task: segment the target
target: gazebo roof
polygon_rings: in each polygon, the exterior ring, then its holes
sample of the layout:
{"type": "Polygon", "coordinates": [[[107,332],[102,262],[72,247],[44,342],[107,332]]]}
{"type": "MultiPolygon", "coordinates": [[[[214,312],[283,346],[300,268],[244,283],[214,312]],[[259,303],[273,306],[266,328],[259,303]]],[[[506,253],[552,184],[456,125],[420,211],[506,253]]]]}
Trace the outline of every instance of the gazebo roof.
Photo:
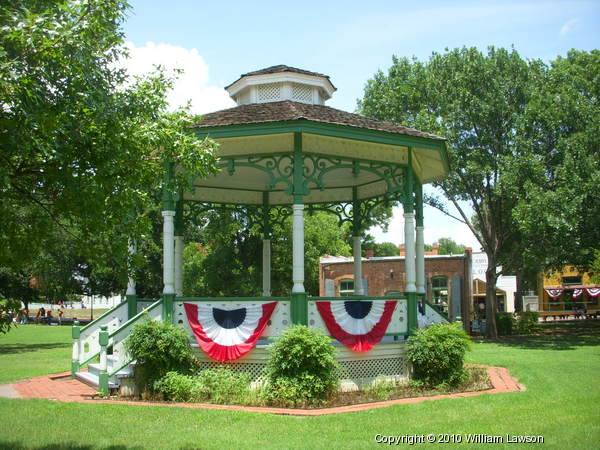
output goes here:
{"type": "Polygon", "coordinates": [[[328,76],[283,65],[277,65],[245,74],[225,88],[239,106],[203,115],[202,121],[195,125],[198,135],[211,138],[219,143],[220,172],[213,177],[194,179],[193,188],[184,193],[184,199],[199,202],[253,205],[289,205],[300,196],[305,204],[339,203],[372,199],[378,197],[402,199],[411,188],[413,175],[417,183],[426,183],[444,178],[449,173],[445,139],[432,134],[328,107],[323,104],[336,91],[328,76]]]}
{"type": "Polygon", "coordinates": [[[388,122],[369,118],[361,115],[350,113],[323,105],[314,105],[290,101],[282,101],[267,103],[247,104],[203,115],[203,121],[196,125],[199,128],[245,124],[303,120],[341,125],[413,136],[439,140],[445,140],[444,138],[408,127],[398,126],[388,122]]]}
{"type": "Polygon", "coordinates": [[[329,82],[335,88],[331,82],[329,76],[319,73],[297,68],[285,65],[276,65],[266,68],[250,72],[240,75],[240,78],[224,88],[227,89],[233,85],[241,79],[245,77],[257,75],[263,75],[281,73],[285,73],[287,72],[313,76],[326,78],[329,82]]]}

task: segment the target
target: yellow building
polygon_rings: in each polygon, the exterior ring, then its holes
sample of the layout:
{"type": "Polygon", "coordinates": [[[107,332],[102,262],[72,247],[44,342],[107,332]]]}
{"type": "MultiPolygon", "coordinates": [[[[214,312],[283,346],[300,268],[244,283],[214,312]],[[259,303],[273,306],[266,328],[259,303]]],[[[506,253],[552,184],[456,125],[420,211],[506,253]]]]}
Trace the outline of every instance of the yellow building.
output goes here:
{"type": "Polygon", "coordinates": [[[539,275],[538,286],[539,310],[542,316],[573,315],[579,315],[583,312],[590,314],[596,314],[600,312],[600,285],[592,283],[590,274],[585,272],[579,272],[575,266],[566,266],[560,271],[544,272],[539,275]]]}

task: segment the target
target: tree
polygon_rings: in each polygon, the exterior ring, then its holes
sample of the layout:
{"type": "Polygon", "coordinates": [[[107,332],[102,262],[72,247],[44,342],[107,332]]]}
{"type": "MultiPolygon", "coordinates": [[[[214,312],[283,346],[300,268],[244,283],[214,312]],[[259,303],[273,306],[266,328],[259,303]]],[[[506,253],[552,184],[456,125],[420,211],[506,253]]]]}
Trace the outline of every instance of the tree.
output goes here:
{"type": "Polygon", "coordinates": [[[125,279],[127,237],[136,237],[141,242],[151,235],[151,224],[143,214],[154,207],[167,160],[178,166],[176,183],[167,187],[175,191],[188,185],[191,175],[204,176],[215,171],[214,142],[207,140],[199,140],[190,125],[199,121],[185,109],[167,112],[166,93],[173,83],[161,70],[147,77],[130,79],[117,63],[127,56],[123,46],[122,26],[128,6],[125,1],[115,0],[16,0],[0,7],[0,174],[0,265],[18,273],[38,260],[44,249],[55,247],[57,236],[70,235],[74,252],[85,257],[86,263],[97,275],[113,268],[118,271],[120,281],[125,279]]]}
{"type": "MultiPolygon", "coordinates": [[[[198,228],[190,230],[186,238],[190,242],[186,247],[184,269],[184,290],[186,295],[235,296],[256,296],[262,294],[262,238],[256,226],[247,221],[245,211],[241,208],[239,212],[211,212],[204,215],[205,222],[198,228]]],[[[351,250],[345,239],[347,232],[339,226],[336,216],[323,212],[316,212],[305,217],[305,290],[314,295],[319,294],[319,258],[325,254],[350,256],[351,250]]],[[[292,229],[291,218],[287,217],[280,223],[274,223],[271,237],[272,253],[271,291],[273,295],[288,295],[292,285],[292,229]]]]}
{"type": "Polygon", "coordinates": [[[456,243],[452,238],[439,238],[436,243],[438,247],[438,254],[442,255],[453,254],[457,255],[458,254],[463,254],[465,250],[466,246],[456,243]]]}
{"type": "MultiPolygon", "coordinates": [[[[485,55],[475,48],[454,49],[441,54],[434,52],[427,63],[395,57],[387,75],[380,71],[367,83],[363,100],[358,103],[360,112],[369,116],[419,128],[445,136],[448,140],[449,159],[452,170],[446,179],[436,184],[459,212],[459,220],[467,224],[480,243],[488,258],[488,266],[486,271],[488,336],[493,338],[497,336],[495,317],[497,309],[495,294],[497,276],[496,267],[500,253],[514,237],[517,229],[512,213],[517,202],[513,184],[518,177],[516,170],[522,149],[517,145],[522,131],[523,117],[536,85],[545,73],[543,64],[538,61],[524,61],[515,50],[496,49],[491,46],[485,55]],[[466,201],[475,215],[477,227],[461,203],[466,201]]],[[[447,212],[444,201],[438,198],[428,198],[429,203],[447,212]]]]}
{"type": "Polygon", "coordinates": [[[527,259],[542,262],[546,268],[558,269],[565,265],[575,265],[585,268],[589,266],[600,243],[600,137],[600,49],[589,52],[570,50],[565,58],[559,57],[553,61],[547,74],[537,85],[527,109],[519,144],[523,150],[519,165],[518,179],[514,178],[515,190],[519,190],[518,201],[514,212],[524,244],[521,250],[527,259]]]}
{"type": "Polygon", "coordinates": [[[367,235],[363,241],[362,249],[363,251],[363,255],[364,257],[367,251],[371,250],[374,252],[374,256],[378,257],[393,256],[399,256],[400,253],[398,245],[390,242],[375,243],[371,235],[367,235]]]}

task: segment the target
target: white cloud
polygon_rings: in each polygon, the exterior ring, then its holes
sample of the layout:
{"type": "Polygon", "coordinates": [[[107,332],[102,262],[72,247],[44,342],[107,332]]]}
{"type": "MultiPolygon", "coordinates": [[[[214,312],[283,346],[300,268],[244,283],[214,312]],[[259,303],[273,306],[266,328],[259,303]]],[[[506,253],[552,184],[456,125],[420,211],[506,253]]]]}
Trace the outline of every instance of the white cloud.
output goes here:
{"type": "Polygon", "coordinates": [[[561,28],[560,31],[560,35],[563,36],[569,33],[573,28],[579,21],[579,19],[571,19],[565,23],[561,28]]]}
{"type": "Polygon", "coordinates": [[[141,75],[153,71],[156,65],[160,65],[168,71],[179,69],[184,70],[175,81],[173,89],[168,95],[169,104],[173,109],[186,104],[189,99],[192,105],[192,111],[198,114],[210,112],[235,106],[235,104],[224,89],[215,85],[211,85],[209,81],[209,66],[195,48],[190,49],[163,43],[147,42],[143,47],[136,47],[131,41],[125,44],[131,56],[122,63],[130,75],[141,75]]]}

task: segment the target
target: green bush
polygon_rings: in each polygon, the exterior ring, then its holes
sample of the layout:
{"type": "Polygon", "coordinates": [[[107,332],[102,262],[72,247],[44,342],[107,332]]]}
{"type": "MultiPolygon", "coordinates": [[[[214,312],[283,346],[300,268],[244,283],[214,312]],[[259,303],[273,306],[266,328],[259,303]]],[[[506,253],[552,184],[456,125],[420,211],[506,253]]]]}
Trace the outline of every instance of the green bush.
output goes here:
{"type": "Polygon", "coordinates": [[[283,332],[282,336],[269,347],[270,356],[266,367],[267,383],[265,393],[266,398],[273,403],[294,406],[315,404],[323,401],[339,388],[339,381],[336,374],[340,367],[334,357],[336,350],[331,344],[331,339],[314,330],[302,325],[296,325],[283,332]]]}
{"type": "Polygon", "coordinates": [[[516,332],[519,334],[530,334],[536,331],[538,327],[539,323],[539,313],[535,311],[523,311],[516,313],[516,332]]]}
{"type": "Polygon", "coordinates": [[[205,400],[215,403],[221,404],[232,403],[244,403],[250,391],[250,374],[246,373],[234,372],[228,369],[220,368],[222,369],[210,369],[201,371],[197,378],[203,392],[206,396],[205,400]]]}
{"type": "Polygon", "coordinates": [[[187,402],[198,401],[205,396],[196,377],[188,375],[184,375],[177,372],[171,371],[154,383],[154,391],[162,394],[165,400],[171,400],[177,402],[187,402]]]}
{"type": "Polygon", "coordinates": [[[196,366],[196,359],[193,355],[188,336],[184,329],[171,324],[158,321],[148,320],[135,326],[127,339],[125,345],[127,352],[136,362],[136,377],[141,389],[152,389],[154,382],[163,377],[169,372],[173,371],[183,374],[192,374],[196,366]]]}
{"type": "Polygon", "coordinates": [[[407,348],[407,356],[413,367],[413,372],[416,379],[435,386],[441,384],[455,385],[465,380],[464,361],[464,356],[470,345],[470,338],[462,328],[460,323],[447,324],[439,323],[417,330],[414,336],[409,337],[407,348]]]}
{"type": "Polygon", "coordinates": [[[207,402],[222,404],[245,404],[250,396],[250,375],[246,373],[237,373],[227,369],[207,369],[195,376],[185,375],[175,372],[169,372],[163,377],[154,383],[154,391],[162,394],[164,399],[179,402],[207,402]]]}
{"type": "Polygon", "coordinates": [[[508,335],[512,334],[516,321],[513,313],[502,312],[496,314],[496,323],[498,335],[508,335]]]}

